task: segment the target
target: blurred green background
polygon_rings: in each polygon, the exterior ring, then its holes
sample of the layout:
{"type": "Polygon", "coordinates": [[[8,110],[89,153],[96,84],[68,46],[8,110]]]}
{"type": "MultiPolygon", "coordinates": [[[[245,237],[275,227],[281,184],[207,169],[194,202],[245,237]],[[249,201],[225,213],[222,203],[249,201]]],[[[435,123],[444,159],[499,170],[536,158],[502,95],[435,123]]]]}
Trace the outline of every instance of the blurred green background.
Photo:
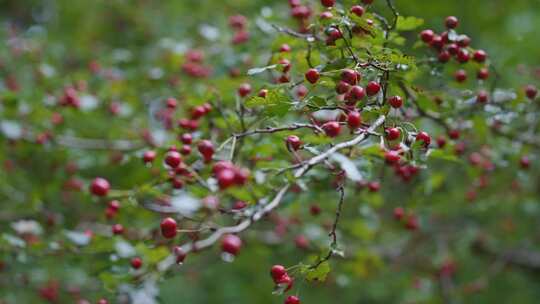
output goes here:
{"type": "MultiPolygon", "coordinates": [[[[52,62],[67,58],[79,65],[117,48],[131,49],[136,56],[150,56],[144,52],[148,46],[154,45],[164,37],[188,41],[195,46],[203,43],[199,34],[200,24],[207,24],[224,30],[228,15],[241,14],[253,17],[260,13],[263,6],[272,7],[277,12],[287,12],[287,0],[257,0],[87,0],[0,0],[0,18],[3,34],[7,36],[8,20],[29,35],[44,35],[50,48],[46,49],[52,62]]],[[[488,51],[500,73],[504,74],[508,84],[517,84],[531,78],[530,72],[520,72],[519,66],[540,67],[540,40],[538,36],[540,25],[540,0],[456,0],[452,1],[396,0],[396,7],[402,15],[419,17],[425,19],[425,26],[442,31],[444,16],[455,15],[461,19],[460,31],[468,34],[473,40],[473,44],[488,51]]],[[[189,257],[190,261],[175,277],[160,283],[162,303],[279,303],[279,299],[271,295],[272,283],[266,274],[270,264],[279,263],[287,265],[296,263],[304,257],[292,244],[276,255],[272,246],[247,246],[234,263],[221,263],[216,249],[210,254],[189,257]]],[[[395,303],[396,299],[410,298],[410,303],[433,303],[422,298],[422,289],[412,289],[410,276],[388,266],[371,278],[367,269],[364,276],[352,277],[335,271],[328,281],[321,285],[298,282],[304,303],[329,303],[337,301],[345,303],[395,303]],[[410,295],[404,295],[402,290],[409,290],[410,295]]],[[[487,292],[472,296],[466,303],[536,303],[540,296],[540,286],[533,283],[526,289],[520,287],[531,283],[529,277],[518,273],[510,273],[502,279],[491,282],[490,290],[502,292],[487,292]]],[[[471,259],[463,268],[487,268],[486,261],[471,259]]],[[[374,10],[388,16],[388,9],[381,0],[376,0],[374,10]]],[[[423,286],[432,290],[435,286],[423,286]]]]}

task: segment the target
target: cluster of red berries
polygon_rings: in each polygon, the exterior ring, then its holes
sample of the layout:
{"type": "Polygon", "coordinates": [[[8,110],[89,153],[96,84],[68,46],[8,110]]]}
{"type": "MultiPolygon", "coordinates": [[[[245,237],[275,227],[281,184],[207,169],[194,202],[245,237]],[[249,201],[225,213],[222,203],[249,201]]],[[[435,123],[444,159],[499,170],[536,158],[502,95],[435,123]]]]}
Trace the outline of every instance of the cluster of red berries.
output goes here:
{"type": "Polygon", "coordinates": [[[204,62],[204,56],[202,52],[197,50],[191,50],[186,53],[185,57],[186,61],[181,66],[182,71],[189,76],[196,78],[205,78],[209,77],[212,73],[212,69],[209,67],[204,65],[203,60],[204,62]]]}
{"type": "Polygon", "coordinates": [[[70,106],[75,108],[79,108],[80,106],[80,99],[79,99],[77,90],[73,87],[69,86],[64,89],[63,94],[59,99],[59,105],[62,106],[70,106]]]}
{"type": "Polygon", "coordinates": [[[401,207],[395,207],[393,211],[393,215],[396,221],[403,222],[406,229],[413,231],[417,230],[419,228],[419,224],[418,217],[414,214],[413,213],[405,214],[405,210],[401,207]]]}
{"type": "MultiPolygon", "coordinates": [[[[288,273],[285,267],[281,265],[275,265],[271,267],[270,273],[271,277],[275,284],[277,289],[284,292],[288,291],[293,287],[294,281],[288,273]]],[[[288,296],[285,300],[284,304],[289,304],[300,303],[299,297],[294,296],[288,296]]]]}
{"type": "Polygon", "coordinates": [[[229,254],[233,256],[236,256],[239,252],[242,246],[242,240],[237,235],[233,234],[227,234],[222,237],[221,244],[221,248],[223,252],[229,254]]]}
{"type": "Polygon", "coordinates": [[[246,28],[247,28],[247,19],[245,16],[241,15],[234,15],[229,17],[229,25],[235,32],[232,39],[232,44],[240,44],[244,43],[248,41],[250,37],[250,35],[246,28]]]}
{"type": "Polygon", "coordinates": [[[299,0],[289,0],[290,12],[291,16],[296,19],[299,23],[299,32],[304,33],[308,31],[307,27],[309,24],[308,18],[312,15],[312,10],[309,6],[305,5],[302,5],[301,1],[299,0]]]}
{"type": "Polygon", "coordinates": [[[250,174],[249,170],[245,168],[241,168],[236,166],[232,163],[227,161],[220,161],[215,163],[212,169],[213,174],[217,180],[219,187],[223,190],[233,186],[240,186],[245,184],[249,178],[250,174]]]}

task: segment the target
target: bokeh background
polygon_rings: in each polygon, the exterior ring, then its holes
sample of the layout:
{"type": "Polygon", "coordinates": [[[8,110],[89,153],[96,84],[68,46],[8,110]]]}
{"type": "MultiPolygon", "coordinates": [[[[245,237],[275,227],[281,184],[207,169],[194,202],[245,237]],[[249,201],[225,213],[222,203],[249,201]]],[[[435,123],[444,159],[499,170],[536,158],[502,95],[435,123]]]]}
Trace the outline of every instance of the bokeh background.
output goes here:
{"type": "MultiPolygon", "coordinates": [[[[3,37],[7,37],[9,27],[14,25],[26,35],[39,37],[46,42],[45,54],[51,64],[64,64],[66,73],[95,58],[109,58],[115,49],[129,49],[135,58],[130,64],[136,66],[153,55],[148,50],[166,37],[185,42],[191,46],[204,46],[206,40],[200,35],[202,23],[218,29],[226,29],[227,16],[235,14],[257,16],[265,6],[277,11],[287,11],[286,0],[115,0],[0,0],[0,30],[3,37]]],[[[402,15],[423,18],[426,26],[441,30],[444,16],[457,15],[461,21],[460,31],[468,33],[476,44],[488,51],[499,72],[505,76],[503,81],[509,85],[515,85],[531,79],[531,67],[540,67],[540,30],[540,0],[457,0],[451,1],[395,0],[396,6],[402,15]]],[[[248,245],[234,263],[221,263],[218,253],[194,256],[181,272],[160,284],[162,303],[255,303],[262,304],[279,302],[271,295],[272,283],[267,274],[268,266],[278,262],[286,265],[296,263],[304,257],[291,243],[278,251],[271,245],[252,246],[248,245]]],[[[362,274],[358,276],[348,276],[336,270],[325,284],[309,284],[298,282],[304,303],[393,303],[405,293],[409,293],[410,303],[433,303],[418,290],[413,288],[409,277],[397,269],[382,267],[374,274],[368,268],[352,270],[362,274]]],[[[521,272],[509,272],[497,277],[490,285],[489,291],[473,295],[466,299],[466,303],[537,303],[540,296],[540,284],[537,277],[521,272]]],[[[483,261],[471,259],[469,265],[463,265],[464,272],[488,268],[483,261]]],[[[22,290],[13,291],[23,303],[35,303],[35,296],[22,290]]],[[[385,5],[377,2],[373,9],[388,16],[388,11],[385,5]]],[[[66,269],[49,269],[61,277],[66,269]]],[[[0,45],[0,54],[5,54],[4,46],[0,45]]],[[[5,285],[1,289],[10,287],[5,285]]]]}

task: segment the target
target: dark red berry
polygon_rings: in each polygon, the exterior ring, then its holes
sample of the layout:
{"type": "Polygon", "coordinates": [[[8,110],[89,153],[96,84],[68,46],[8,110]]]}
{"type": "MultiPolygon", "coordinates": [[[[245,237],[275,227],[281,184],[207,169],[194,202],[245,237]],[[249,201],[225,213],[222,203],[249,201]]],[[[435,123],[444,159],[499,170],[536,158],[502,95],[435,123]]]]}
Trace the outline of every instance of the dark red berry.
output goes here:
{"type": "Polygon", "coordinates": [[[167,98],[166,103],[167,107],[171,109],[175,109],[177,105],[177,100],[175,98],[169,97],[171,98],[167,98]]]}
{"type": "Polygon", "coordinates": [[[365,11],[363,7],[359,5],[355,5],[351,7],[350,11],[357,16],[360,17],[364,14],[365,11]]]}
{"type": "Polygon", "coordinates": [[[240,97],[244,97],[251,93],[251,85],[247,83],[242,83],[238,89],[238,94],[240,97]]]}
{"type": "Polygon", "coordinates": [[[486,103],[488,100],[488,93],[486,91],[482,90],[480,91],[479,91],[477,95],[476,100],[479,103],[486,103]]]}
{"type": "Polygon", "coordinates": [[[266,98],[267,94],[268,94],[268,90],[266,89],[261,89],[258,93],[257,97],[258,96],[259,97],[266,98]]]}
{"type": "Polygon", "coordinates": [[[359,127],[360,127],[362,121],[361,118],[361,114],[357,111],[352,111],[347,114],[347,123],[351,129],[355,129],[359,127]]]}
{"type": "Polygon", "coordinates": [[[299,304],[301,303],[299,298],[296,296],[288,296],[285,300],[284,304],[299,304]]]}
{"type": "Polygon", "coordinates": [[[390,128],[386,129],[386,138],[389,140],[395,140],[399,138],[401,134],[400,130],[398,128],[392,127],[394,128],[390,128]]]}
{"type": "Polygon", "coordinates": [[[368,96],[373,96],[379,93],[381,87],[379,83],[374,81],[370,81],[367,85],[366,88],[366,92],[368,96]]]}
{"type": "Polygon", "coordinates": [[[198,145],[198,149],[201,154],[206,162],[212,161],[211,160],[214,153],[214,148],[212,142],[208,140],[202,140],[198,145]]]}
{"type": "Polygon", "coordinates": [[[172,168],[175,168],[179,166],[182,160],[180,153],[179,153],[176,151],[168,151],[165,158],[165,163],[172,168]]]}
{"type": "Polygon", "coordinates": [[[306,80],[312,84],[314,84],[319,80],[320,76],[318,70],[314,69],[309,69],[305,74],[305,76],[306,80]]]}
{"type": "Polygon", "coordinates": [[[120,224],[114,224],[112,227],[112,233],[115,235],[119,235],[124,233],[124,227],[120,224]]]}
{"type": "Polygon", "coordinates": [[[346,69],[342,71],[341,75],[341,79],[345,82],[351,85],[356,85],[356,84],[360,79],[360,74],[359,74],[355,71],[351,69],[346,69]]]}
{"type": "Polygon", "coordinates": [[[427,133],[423,131],[421,132],[419,132],[416,136],[416,140],[419,141],[423,142],[423,144],[426,148],[431,142],[431,138],[428,133],[427,133]]]}
{"type": "Polygon", "coordinates": [[[130,264],[131,262],[131,266],[135,269],[139,269],[142,265],[142,259],[139,257],[134,257],[133,259],[132,257],[130,264]]]}
{"type": "Polygon", "coordinates": [[[438,58],[439,62],[444,63],[445,63],[449,61],[451,57],[450,53],[447,51],[441,51],[438,56],[438,58]]]}
{"type": "Polygon", "coordinates": [[[175,246],[173,249],[173,253],[176,257],[176,263],[179,264],[183,263],[187,255],[184,251],[180,246],[175,246]]]}
{"type": "Polygon", "coordinates": [[[400,108],[403,104],[403,99],[399,96],[393,96],[389,98],[389,104],[394,108],[400,108]]]}
{"type": "Polygon", "coordinates": [[[454,76],[456,81],[460,83],[465,82],[467,79],[467,74],[465,70],[459,70],[455,72],[454,76]]]}
{"type": "Polygon", "coordinates": [[[160,226],[161,231],[162,235],[166,238],[174,238],[177,234],[177,223],[173,218],[167,217],[161,221],[160,226]]]}
{"type": "Polygon", "coordinates": [[[446,18],[445,22],[445,26],[449,29],[453,29],[457,27],[459,23],[459,20],[454,16],[450,16],[446,18]]]}
{"type": "Polygon", "coordinates": [[[530,166],[530,160],[528,156],[522,156],[520,159],[520,165],[522,169],[528,169],[530,166]]]}
{"type": "Polygon", "coordinates": [[[431,43],[435,35],[433,31],[429,29],[425,29],[427,30],[423,30],[420,34],[421,40],[425,42],[426,43],[431,43]]]}
{"type": "Polygon", "coordinates": [[[286,138],[286,142],[288,146],[292,148],[293,150],[297,150],[301,147],[302,143],[299,137],[295,135],[291,135],[286,138]]]}
{"type": "Polygon", "coordinates": [[[405,212],[403,208],[401,207],[396,207],[395,209],[394,207],[393,214],[394,218],[399,221],[404,217],[405,212]]]}
{"type": "Polygon", "coordinates": [[[110,189],[110,185],[108,181],[105,179],[100,177],[96,177],[92,182],[90,186],[90,192],[95,195],[98,196],[106,196],[110,189]]]}
{"type": "Polygon", "coordinates": [[[400,158],[400,156],[397,151],[387,151],[384,156],[387,164],[395,164],[399,162],[400,158]]]}
{"type": "Polygon", "coordinates": [[[461,63],[466,63],[470,60],[470,56],[469,52],[465,49],[460,49],[457,54],[457,60],[461,63]]]}
{"type": "Polygon", "coordinates": [[[230,187],[234,185],[235,183],[235,171],[232,169],[224,169],[217,172],[216,176],[220,189],[225,189],[230,187]]]}
{"type": "Polygon", "coordinates": [[[321,4],[326,7],[333,7],[335,4],[335,0],[321,0],[321,4]]]}
{"type": "Polygon", "coordinates": [[[222,251],[228,253],[232,255],[236,255],[238,254],[240,250],[242,245],[242,240],[237,236],[232,234],[228,234],[224,236],[223,236],[221,245],[222,251]]]}
{"type": "Polygon", "coordinates": [[[482,63],[486,60],[487,56],[486,52],[482,50],[476,50],[473,55],[473,59],[477,62],[482,63]]]}
{"type": "Polygon", "coordinates": [[[486,68],[481,68],[477,73],[477,78],[482,80],[486,80],[489,76],[489,70],[486,68]]]}
{"type": "Polygon", "coordinates": [[[339,81],[339,82],[336,87],[336,92],[339,94],[343,94],[347,93],[350,89],[350,84],[347,84],[349,83],[343,81],[339,81]]]}
{"type": "Polygon", "coordinates": [[[181,135],[180,139],[182,143],[188,145],[192,143],[193,138],[191,134],[189,133],[185,133],[181,135]]]}
{"type": "Polygon", "coordinates": [[[274,281],[275,282],[282,277],[287,274],[287,271],[285,267],[281,265],[274,265],[273,267],[272,265],[270,272],[271,276],[274,281]]]}
{"type": "Polygon", "coordinates": [[[143,155],[143,162],[145,163],[149,163],[153,162],[157,155],[155,151],[151,150],[147,151],[145,151],[143,155]]]}
{"type": "Polygon", "coordinates": [[[538,91],[536,87],[532,85],[527,85],[525,88],[525,93],[528,98],[532,100],[536,98],[538,91]]]}
{"type": "Polygon", "coordinates": [[[330,137],[335,137],[339,135],[341,128],[340,124],[336,121],[330,121],[321,126],[323,130],[324,130],[326,135],[330,137]]]}

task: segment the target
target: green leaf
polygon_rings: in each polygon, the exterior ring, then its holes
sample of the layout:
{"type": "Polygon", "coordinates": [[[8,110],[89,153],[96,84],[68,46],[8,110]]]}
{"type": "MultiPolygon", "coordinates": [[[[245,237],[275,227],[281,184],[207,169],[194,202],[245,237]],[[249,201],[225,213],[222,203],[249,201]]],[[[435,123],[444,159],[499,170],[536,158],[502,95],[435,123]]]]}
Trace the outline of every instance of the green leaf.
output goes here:
{"type": "Polygon", "coordinates": [[[301,270],[307,280],[311,282],[323,282],[325,281],[327,276],[331,269],[329,264],[328,261],[324,261],[319,265],[315,268],[310,268],[312,267],[307,265],[301,270]]]}
{"type": "Polygon", "coordinates": [[[424,20],[416,17],[411,16],[407,17],[399,16],[397,22],[396,29],[399,31],[410,31],[415,29],[424,24],[424,20]]]}
{"type": "Polygon", "coordinates": [[[250,108],[258,106],[262,106],[266,114],[272,116],[284,116],[288,112],[292,105],[291,100],[289,96],[283,93],[278,90],[270,90],[267,94],[266,98],[258,97],[252,97],[245,102],[246,107],[250,108]]]}

